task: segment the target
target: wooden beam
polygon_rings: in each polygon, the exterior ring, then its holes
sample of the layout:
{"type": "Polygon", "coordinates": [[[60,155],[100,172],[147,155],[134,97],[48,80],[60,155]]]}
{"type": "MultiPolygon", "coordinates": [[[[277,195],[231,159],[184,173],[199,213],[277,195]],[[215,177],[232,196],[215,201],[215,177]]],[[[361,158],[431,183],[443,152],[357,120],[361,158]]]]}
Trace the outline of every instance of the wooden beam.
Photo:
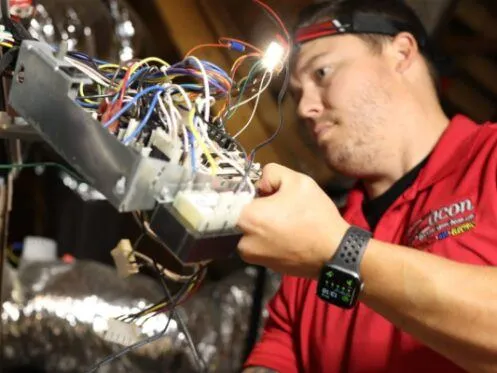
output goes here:
{"type": "Polygon", "coordinates": [[[495,26],[495,19],[485,6],[473,0],[460,0],[455,10],[455,16],[475,31],[475,32],[483,34],[488,39],[493,39],[497,40],[497,29],[495,26]]]}
{"type": "Polygon", "coordinates": [[[462,67],[480,84],[495,95],[497,98],[497,66],[495,63],[484,57],[475,55],[469,55],[465,56],[461,56],[456,59],[458,65],[462,67]]]}
{"type": "Polygon", "coordinates": [[[451,8],[454,4],[454,0],[407,0],[406,2],[415,10],[422,21],[428,33],[432,36],[438,29],[440,24],[444,19],[446,14],[451,8]]]}
{"type": "Polygon", "coordinates": [[[480,122],[490,120],[495,116],[496,112],[495,103],[462,79],[457,78],[452,80],[445,94],[452,104],[459,108],[473,119],[480,122]]]}
{"type": "MultiPolygon", "coordinates": [[[[217,37],[206,21],[204,16],[200,11],[195,0],[183,0],[179,1],[161,0],[155,0],[156,6],[180,54],[184,55],[193,47],[199,44],[208,43],[216,41],[217,37]]],[[[250,132],[250,136],[241,136],[241,141],[248,150],[267,139],[268,134],[263,125],[255,118],[250,132]]],[[[257,156],[259,162],[264,163],[272,162],[285,163],[285,155],[280,152],[273,144],[261,149],[257,156]]],[[[203,54],[204,58],[224,68],[230,67],[232,62],[229,57],[224,51],[214,48],[207,48],[203,54]]],[[[251,108],[245,104],[237,113],[237,117],[241,123],[245,123],[249,118],[251,114],[251,108]]]]}
{"type": "Polygon", "coordinates": [[[444,52],[449,55],[478,54],[492,54],[497,53],[497,39],[487,39],[484,35],[468,36],[455,35],[448,30],[446,30],[440,38],[440,44],[443,48],[444,52]]]}

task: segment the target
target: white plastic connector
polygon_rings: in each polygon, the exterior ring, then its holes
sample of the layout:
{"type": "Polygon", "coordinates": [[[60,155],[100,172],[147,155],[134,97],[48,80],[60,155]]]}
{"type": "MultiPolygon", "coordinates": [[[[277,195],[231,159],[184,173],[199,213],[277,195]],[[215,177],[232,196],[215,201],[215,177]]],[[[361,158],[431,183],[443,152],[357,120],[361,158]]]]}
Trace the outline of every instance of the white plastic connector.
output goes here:
{"type": "Polygon", "coordinates": [[[285,54],[285,50],[283,46],[276,42],[271,42],[266,50],[261,62],[264,68],[270,71],[273,71],[281,67],[283,63],[283,59],[285,54]]]}
{"type": "Polygon", "coordinates": [[[139,125],[139,123],[136,119],[132,118],[131,118],[125,132],[124,139],[128,139],[139,125]]]}
{"type": "Polygon", "coordinates": [[[129,324],[119,320],[113,319],[108,319],[108,330],[104,335],[104,339],[110,342],[119,344],[123,346],[130,346],[138,342],[140,339],[141,330],[137,325],[133,324],[129,324]]]}
{"type": "Polygon", "coordinates": [[[168,157],[171,163],[178,163],[180,159],[182,154],[182,150],[180,142],[174,141],[162,128],[156,128],[152,133],[151,140],[150,138],[149,146],[154,146],[165,155],[168,157]]]}
{"type": "Polygon", "coordinates": [[[111,256],[112,256],[115,263],[118,274],[120,277],[125,278],[130,276],[139,272],[138,266],[136,263],[136,259],[133,253],[133,249],[131,244],[128,239],[122,239],[118,244],[111,252],[111,256]]]}
{"type": "Polygon", "coordinates": [[[149,157],[152,151],[152,148],[150,147],[143,147],[141,150],[141,155],[144,157],[149,157]]]}
{"type": "Polygon", "coordinates": [[[237,193],[231,192],[197,191],[182,191],[177,194],[173,204],[176,209],[197,231],[206,232],[217,231],[234,228],[235,227],[243,207],[251,201],[253,197],[249,192],[241,192],[237,193]]]}

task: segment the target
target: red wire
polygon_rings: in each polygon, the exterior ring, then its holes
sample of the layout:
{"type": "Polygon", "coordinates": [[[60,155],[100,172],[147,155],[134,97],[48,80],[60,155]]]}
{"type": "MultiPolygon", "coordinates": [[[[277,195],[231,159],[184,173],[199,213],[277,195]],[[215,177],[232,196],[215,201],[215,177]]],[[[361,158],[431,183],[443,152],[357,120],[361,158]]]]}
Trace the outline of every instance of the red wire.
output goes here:
{"type": "Polygon", "coordinates": [[[288,40],[290,40],[290,36],[288,31],[283,22],[276,12],[270,7],[266,4],[259,0],[252,0],[256,3],[267,10],[275,19],[281,27],[283,30],[288,40]]]}

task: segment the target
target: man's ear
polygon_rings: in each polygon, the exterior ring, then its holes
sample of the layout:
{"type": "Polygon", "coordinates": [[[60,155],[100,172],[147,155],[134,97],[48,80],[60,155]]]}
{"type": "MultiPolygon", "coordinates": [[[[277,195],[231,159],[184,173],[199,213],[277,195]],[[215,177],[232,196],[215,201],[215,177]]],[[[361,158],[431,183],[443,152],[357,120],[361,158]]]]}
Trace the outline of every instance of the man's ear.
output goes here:
{"type": "Polygon", "coordinates": [[[402,74],[408,70],[411,66],[419,54],[419,50],[417,41],[411,33],[406,32],[402,32],[394,37],[391,45],[394,59],[395,67],[396,71],[402,74]]]}

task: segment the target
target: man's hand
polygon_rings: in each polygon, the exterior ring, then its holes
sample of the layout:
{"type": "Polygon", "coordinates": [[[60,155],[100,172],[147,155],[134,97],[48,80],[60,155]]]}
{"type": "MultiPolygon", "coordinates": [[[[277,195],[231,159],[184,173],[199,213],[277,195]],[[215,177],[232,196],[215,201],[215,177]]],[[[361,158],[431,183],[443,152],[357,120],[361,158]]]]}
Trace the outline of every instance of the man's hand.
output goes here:
{"type": "Polygon", "coordinates": [[[316,278],[323,264],[332,257],[348,227],[348,225],[340,215],[338,210],[332,201],[310,177],[293,171],[280,165],[270,164],[263,169],[263,174],[258,186],[260,197],[256,199],[243,210],[238,223],[239,228],[245,233],[239,244],[239,252],[243,259],[250,263],[265,266],[282,273],[302,277],[316,278]]]}

